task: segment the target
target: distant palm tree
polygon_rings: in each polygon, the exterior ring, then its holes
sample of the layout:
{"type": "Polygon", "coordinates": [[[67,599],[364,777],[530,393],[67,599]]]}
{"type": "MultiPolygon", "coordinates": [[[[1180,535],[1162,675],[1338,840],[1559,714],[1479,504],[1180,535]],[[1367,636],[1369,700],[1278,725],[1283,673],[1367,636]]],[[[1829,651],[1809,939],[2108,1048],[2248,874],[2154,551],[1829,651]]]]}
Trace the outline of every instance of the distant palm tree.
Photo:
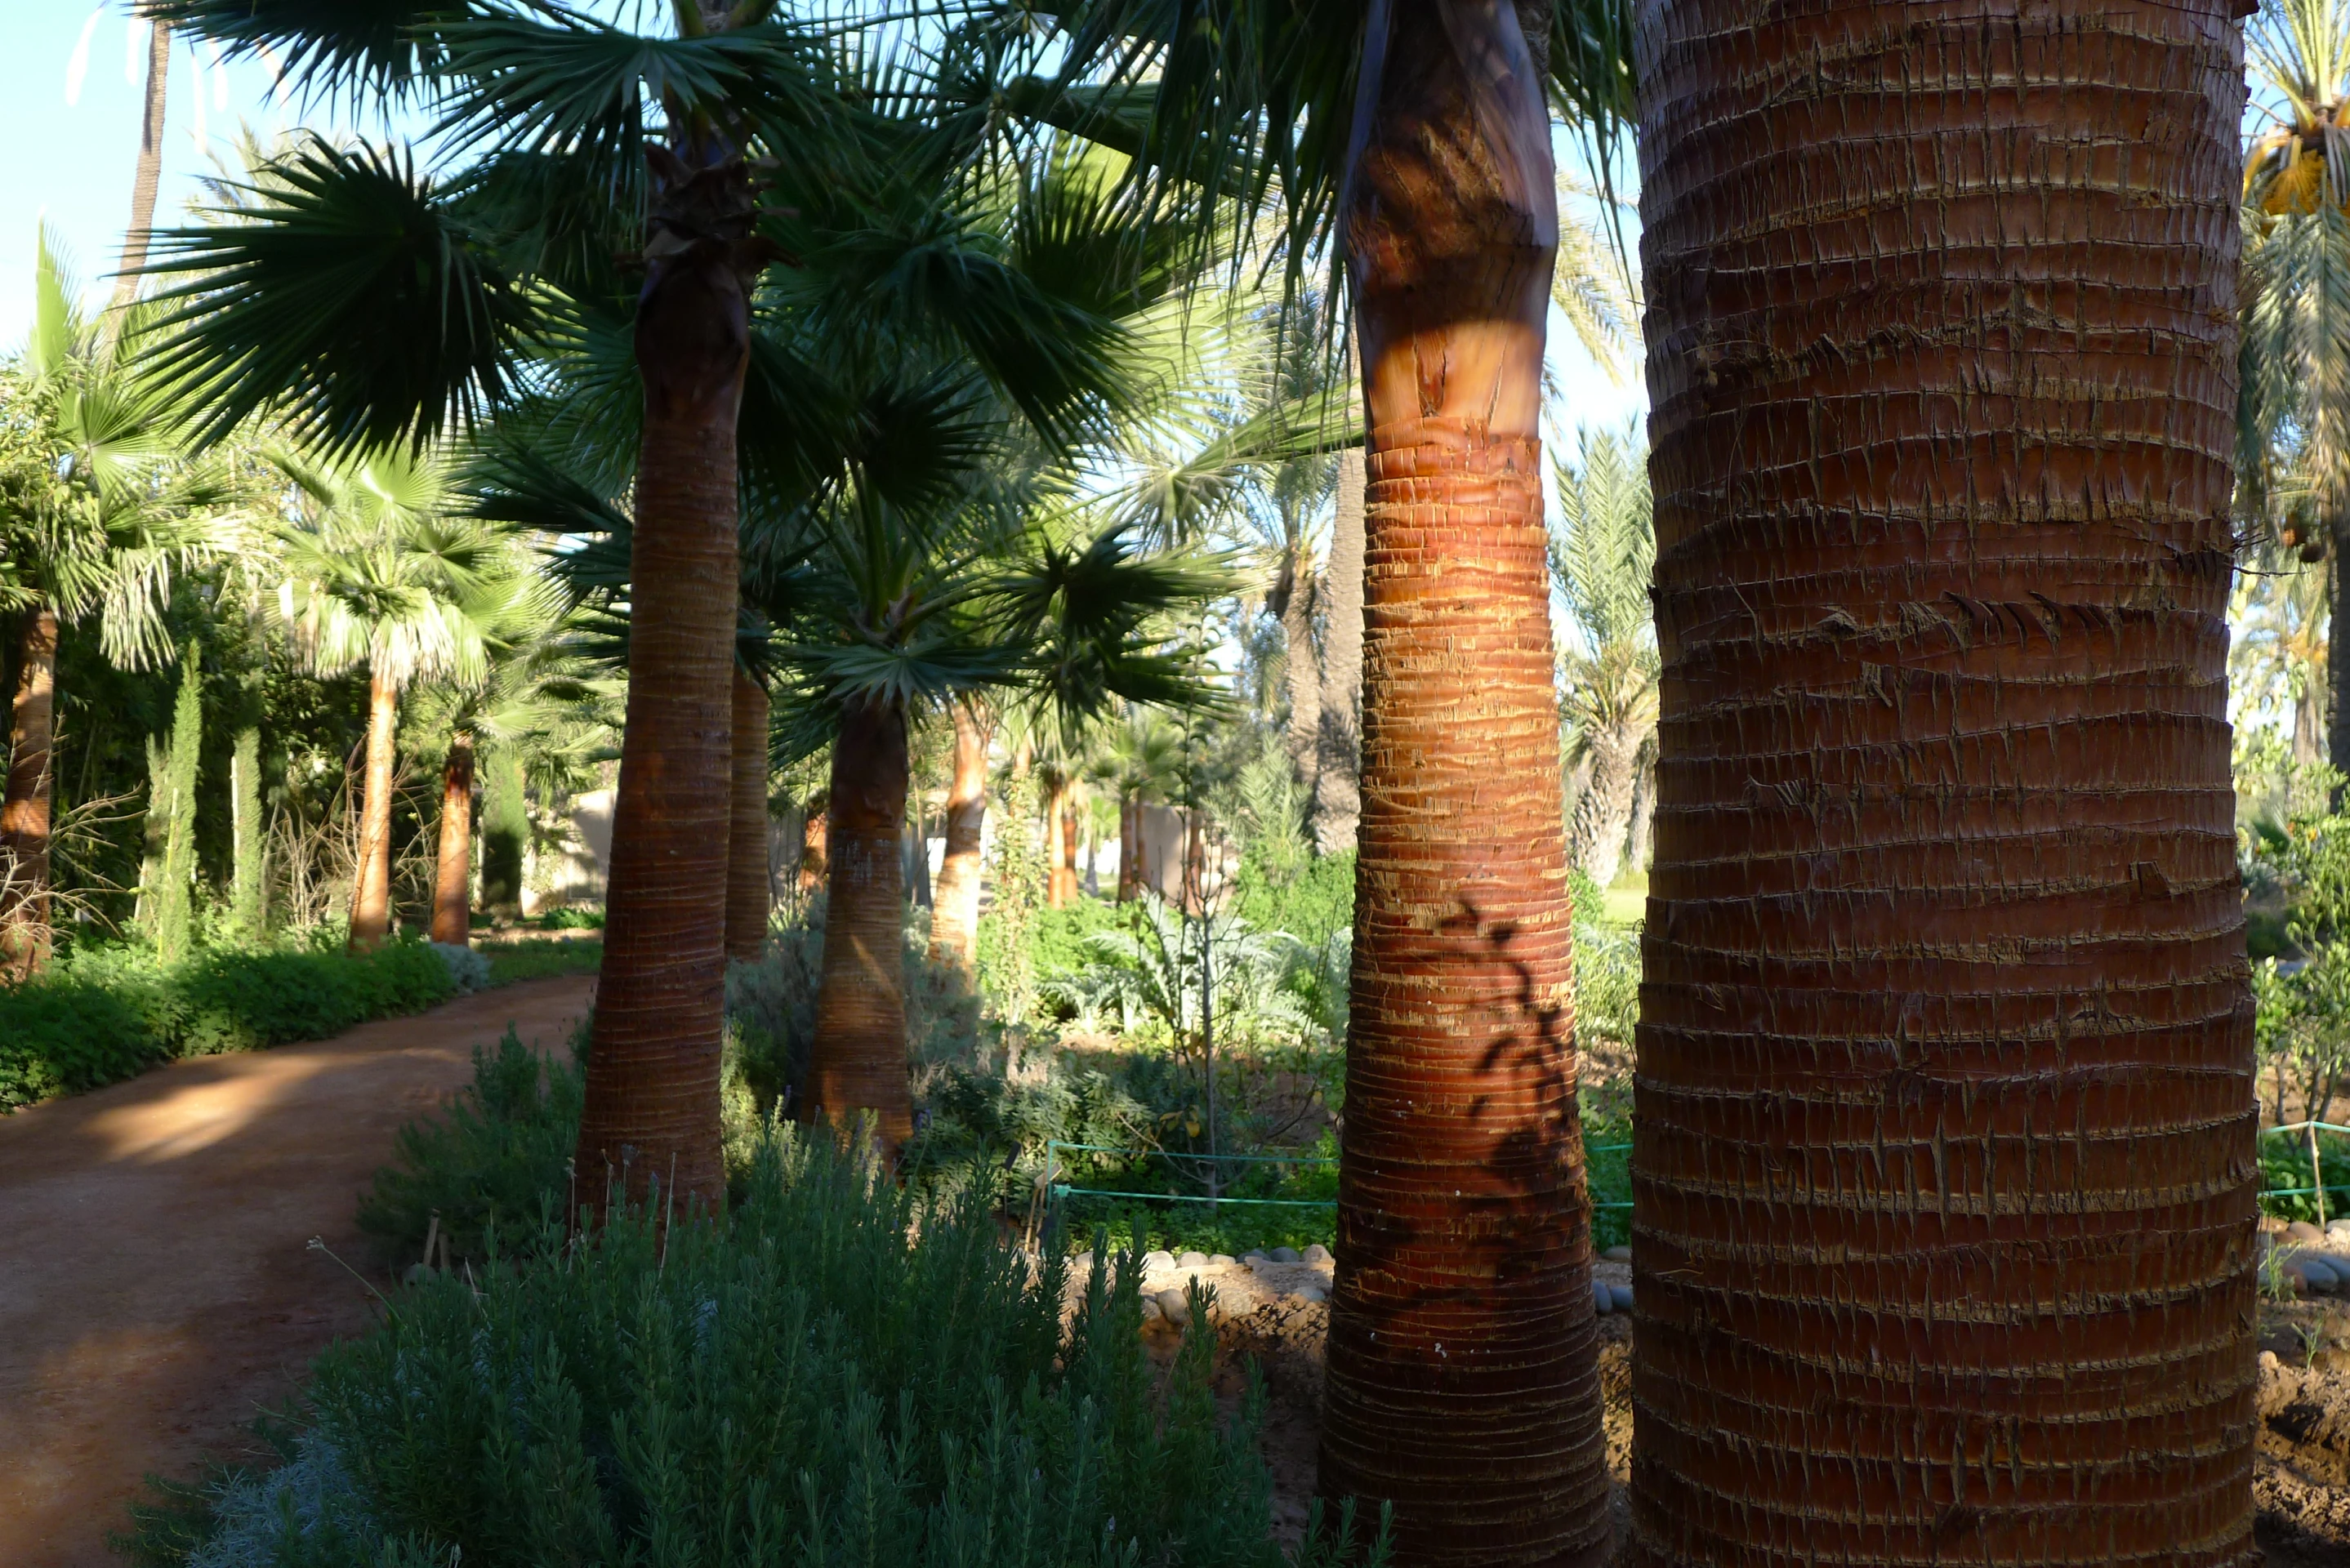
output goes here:
{"type": "Polygon", "coordinates": [[[67,268],[45,231],[37,246],[33,329],[23,355],[0,384],[0,446],[6,448],[0,495],[0,613],[12,614],[16,668],[5,790],[0,794],[0,976],[22,978],[41,970],[48,956],[57,661],[65,625],[94,617],[103,653],[124,669],[156,668],[173,657],[163,617],[173,578],[220,554],[239,493],[231,467],[224,461],[184,462],[176,454],[192,416],[188,401],[139,380],[135,369],[152,348],[151,316],[134,308],[104,323],[83,316],[67,268]]]}
{"type": "Polygon", "coordinates": [[[496,645],[506,636],[528,594],[505,531],[464,514],[452,490],[451,471],[438,455],[394,448],[325,463],[281,451],[273,459],[298,489],[300,500],[274,533],[283,573],[278,600],[296,645],[315,672],[332,676],[364,665],[369,676],[369,710],[348,945],[355,951],[371,950],[389,934],[390,919],[390,815],[400,698],[411,682],[432,678],[469,683],[485,680],[496,645]]]}
{"type": "Polygon", "coordinates": [[[1659,664],[1648,592],[1657,551],[1644,444],[1635,429],[1621,433],[1586,431],[1579,460],[1561,455],[1555,462],[1562,517],[1549,545],[1553,587],[1566,607],[1575,642],[1558,652],[1564,705],[1573,732],[1570,760],[1588,763],[1588,778],[1575,805],[1567,836],[1568,859],[1603,889],[1613,882],[1620,867],[1633,813],[1639,754],[1656,728],[1659,664]]]}

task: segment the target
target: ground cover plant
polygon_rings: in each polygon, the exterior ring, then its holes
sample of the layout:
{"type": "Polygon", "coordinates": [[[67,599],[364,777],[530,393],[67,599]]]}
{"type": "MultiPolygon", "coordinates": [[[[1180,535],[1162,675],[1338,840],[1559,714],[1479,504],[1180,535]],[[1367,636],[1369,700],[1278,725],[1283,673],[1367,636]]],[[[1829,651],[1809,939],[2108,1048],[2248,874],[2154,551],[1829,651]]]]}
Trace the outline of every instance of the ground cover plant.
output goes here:
{"type": "MultiPolygon", "coordinates": [[[[616,1206],[607,1221],[567,1237],[552,1223],[520,1262],[436,1275],[394,1297],[374,1332],[329,1350],[315,1366],[284,1468],[215,1478],[185,1563],[327,1568],[453,1563],[531,1568],[560,1563],[1256,1565],[1283,1561],[1270,1536],[1268,1474],[1253,1449],[1254,1395],[1226,1418],[1211,1388],[1212,1335],[1195,1329],[1162,1374],[1144,1348],[1137,1269],[1097,1264],[1065,1322],[1065,1268],[1051,1256],[1036,1270],[1005,1241],[979,1194],[935,1207],[821,1141],[784,1134],[764,1141],[734,1203],[717,1219],[616,1206]]],[[[1295,1561],[1336,1561],[1312,1547],[1295,1561]]]]}

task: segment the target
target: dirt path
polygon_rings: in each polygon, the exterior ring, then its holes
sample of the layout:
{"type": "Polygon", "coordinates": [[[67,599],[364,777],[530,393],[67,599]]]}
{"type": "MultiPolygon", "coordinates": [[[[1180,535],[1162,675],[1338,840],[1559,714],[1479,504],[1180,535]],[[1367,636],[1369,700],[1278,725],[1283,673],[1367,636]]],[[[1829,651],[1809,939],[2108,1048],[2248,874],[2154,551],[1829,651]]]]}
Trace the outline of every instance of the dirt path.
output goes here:
{"type": "Polygon", "coordinates": [[[306,1243],[315,1235],[362,1270],[367,1257],[353,1220],[356,1195],[390,1154],[396,1127],[470,1079],[471,1050],[514,1023],[526,1041],[562,1042],[593,992],[592,976],[528,981],[451,1003],[425,1015],[371,1023],[328,1043],[173,1063],[130,1082],[0,1118],[0,1563],[11,1568],[93,1568],[116,1563],[104,1543],[149,1471],[184,1477],[204,1458],[237,1448],[253,1412],[285,1397],[312,1354],[369,1323],[368,1295],[352,1275],[306,1243]]]}

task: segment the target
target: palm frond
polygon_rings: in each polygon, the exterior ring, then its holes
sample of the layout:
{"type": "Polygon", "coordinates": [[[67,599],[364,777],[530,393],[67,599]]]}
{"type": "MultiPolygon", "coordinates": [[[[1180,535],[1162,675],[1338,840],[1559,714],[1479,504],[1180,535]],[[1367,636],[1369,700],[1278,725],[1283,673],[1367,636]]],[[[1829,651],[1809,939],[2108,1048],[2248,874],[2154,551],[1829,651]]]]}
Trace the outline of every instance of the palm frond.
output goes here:
{"type": "Polygon", "coordinates": [[[229,59],[258,56],[265,48],[286,59],[288,79],[299,89],[403,95],[416,85],[436,57],[438,29],[462,16],[467,6],[421,0],[141,0],[140,10],[151,18],[219,43],[229,59]]]}

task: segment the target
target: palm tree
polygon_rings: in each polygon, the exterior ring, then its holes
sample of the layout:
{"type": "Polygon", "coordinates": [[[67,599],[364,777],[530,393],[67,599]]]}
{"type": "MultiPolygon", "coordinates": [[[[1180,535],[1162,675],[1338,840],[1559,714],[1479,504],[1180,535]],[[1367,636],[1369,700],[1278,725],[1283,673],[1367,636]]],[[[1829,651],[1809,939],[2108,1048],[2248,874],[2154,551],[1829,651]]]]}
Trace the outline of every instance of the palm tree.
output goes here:
{"type": "MultiPolygon", "coordinates": [[[[1099,347],[1079,326],[1083,312],[1020,275],[973,234],[970,173],[993,155],[993,118],[893,67],[862,69],[854,34],[762,0],[636,8],[630,28],[566,8],[498,0],[462,8],[420,0],[369,5],[364,16],[328,0],[150,0],[149,13],[242,56],[274,48],[299,87],[429,102],[442,111],[437,156],[475,161],[445,183],[420,174],[406,153],[313,144],[289,151],[220,223],[159,237],[162,269],[193,275],[172,294],[182,346],[157,367],[209,396],[215,435],[265,409],[328,451],[419,441],[530,398],[526,358],[575,364],[604,378],[552,423],[578,432],[599,473],[624,469],[633,487],[629,712],[615,812],[607,933],[579,1147],[590,1199],[655,1179],[712,1203],[722,1196],[718,1108],[741,497],[792,475],[763,472],[737,446],[744,411],[824,429],[826,366],[792,362],[757,326],[770,311],[830,313],[846,326],[917,323],[960,351],[1044,427],[1070,419],[1099,347]],[[596,450],[613,429],[629,431],[633,457],[596,450]]],[[[962,69],[983,110],[987,57],[948,47],[934,62],[962,69]]]]}
{"type": "MultiPolygon", "coordinates": [[[[2262,525],[2274,501],[2290,493],[2303,503],[2279,530],[2307,563],[2329,558],[2328,596],[2338,603],[2350,521],[2350,0],[2275,0],[2247,30],[2248,53],[2266,92],[2262,108],[2272,127],[2252,140],[2245,157],[2241,197],[2243,244],[2238,421],[2243,498],[2262,525]]],[[[2350,773],[2350,661],[2335,661],[2331,676],[2330,763],[2350,773]]]]}
{"type": "Polygon", "coordinates": [[[1605,889],[1617,875],[1630,828],[1640,753],[1654,730],[1658,699],[1658,659],[1648,597],[1657,547],[1644,454],[1637,433],[1585,432],[1579,463],[1561,457],[1556,463],[1563,525],[1550,542],[1552,584],[1565,605],[1578,644],[1559,653],[1564,706],[1574,733],[1574,753],[1588,764],[1588,780],[1575,803],[1567,836],[1568,861],[1605,889]]]}
{"type": "Polygon", "coordinates": [[[1549,628],[1538,430],[1544,332],[1558,234],[1548,107],[1605,133],[1629,109],[1628,14],[1611,5],[1225,0],[1172,7],[1149,0],[1098,0],[1066,8],[1069,66],[1033,97],[1036,112],[1127,143],[1180,201],[1196,186],[1286,203],[1293,267],[1334,236],[1347,265],[1368,421],[1362,772],[1348,1079],[1320,1481],[1325,1493],[1392,1502],[1402,1561],[1559,1563],[1596,1560],[1609,1542],[1572,1038],[1571,936],[1549,628]],[[1121,86],[1114,96],[1079,85],[1107,69],[1121,86]]]}
{"type": "MultiPolygon", "coordinates": [[[[508,540],[501,532],[461,513],[447,465],[438,457],[395,447],[328,465],[281,452],[274,459],[297,489],[298,500],[275,534],[284,574],[279,600],[295,641],[315,673],[330,677],[365,665],[369,677],[369,705],[348,942],[353,952],[375,949],[390,932],[391,805],[401,691],[420,679],[483,683],[497,645],[507,637],[527,598],[508,540]]],[[[470,773],[470,743],[458,760],[470,773]]]]}
{"type": "Polygon", "coordinates": [[[966,700],[947,704],[954,736],[951,777],[946,803],[944,848],[933,900],[930,961],[960,975],[967,986],[976,984],[979,907],[982,886],[982,855],[989,749],[993,728],[991,710],[979,701],[966,700]]]}
{"type": "Polygon", "coordinates": [[[2230,574],[2239,53],[2227,4],[2108,14],[2064,5],[1962,16],[1887,2],[1742,17],[1670,2],[1643,14],[1641,203],[1663,687],[1632,1164],[1636,1314],[1630,1562],[1640,1564],[1956,1562],[2233,1564],[2258,1562],[2252,1503],[2256,1187],[2252,1028],[2231,817],[2224,614],[2230,574]]]}
{"type": "Polygon", "coordinates": [[[0,805],[0,976],[22,979],[42,969],[48,956],[54,733],[57,654],[65,625],[95,615],[103,653],[123,669],[151,668],[173,657],[162,618],[173,577],[215,555],[235,492],[223,464],[178,462],[172,454],[187,416],[184,403],[135,382],[131,370],[151,346],[146,319],[134,310],[111,335],[80,313],[68,272],[45,232],[38,245],[33,334],[0,392],[7,459],[0,493],[0,558],[14,564],[0,578],[0,608],[15,612],[16,687],[12,695],[9,764],[0,805]]]}
{"type": "Polygon", "coordinates": [[[1154,883],[1144,863],[1141,815],[1145,806],[1169,797],[1179,786],[1185,762],[1185,732],[1163,714],[1148,710],[1130,710],[1120,722],[1109,726],[1093,770],[1096,779],[1115,794],[1119,805],[1119,857],[1117,902],[1131,902],[1154,883]]]}

